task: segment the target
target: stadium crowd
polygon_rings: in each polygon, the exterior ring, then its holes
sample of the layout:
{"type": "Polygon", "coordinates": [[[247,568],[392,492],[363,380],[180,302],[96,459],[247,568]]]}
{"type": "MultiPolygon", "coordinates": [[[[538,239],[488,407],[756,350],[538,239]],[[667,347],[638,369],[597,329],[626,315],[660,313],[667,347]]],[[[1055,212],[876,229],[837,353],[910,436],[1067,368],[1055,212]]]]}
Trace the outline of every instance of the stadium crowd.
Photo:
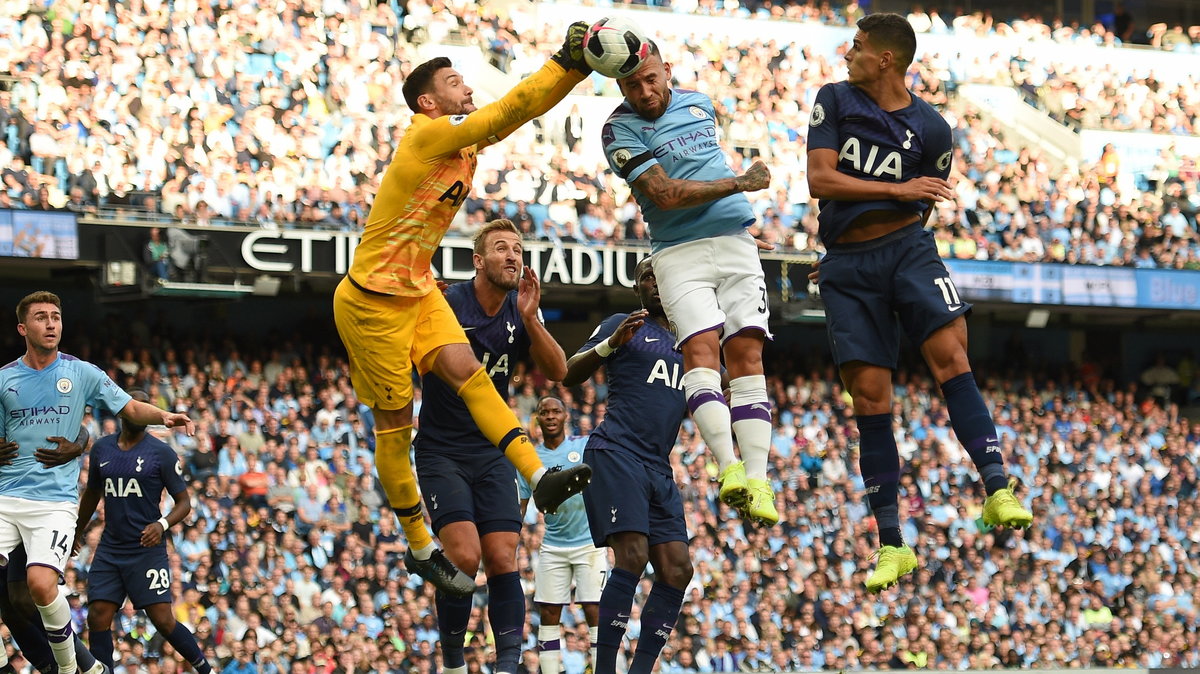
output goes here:
{"type": "MultiPolygon", "coordinates": [[[[12,76],[0,83],[0,208],[68,209],[86,213],[101,207],[152,212],[186,225],[252,224],[360,230],[379,179],[410,113],[396,94],[422,43],[449,40],[479,45],[499,68],[521,76],[541,64],[560,39],[557,31],[519,13],[501,17],[486,4],[416,0],[399,4],[304,0],[286,4],[280,13],[248,0],[168,5],[155,1],[113,5],[85,0],[58,0],[47,9],[25,0],[0,4],[0,37],[14,46],[0,55],[0,70],[12,76]]],[[[1036,149],[1010,142],[967,107],[947,106],[958,83],[991,82],[1026,87],[1044,96],[1053,113],[1100,126],[1186,132],[1196,127],[1195,81],[1162,86],[1151,77],[1127,84],[1117,65],[1081,73],[1055,66],[1033,52],[982,64],[947,55],[929,54],[912,70],[912,87],[945,110],[956,131],[958,204],[943,204],[937,217],[943,255],[950,257],[1200,269],[1196,216],[1200,203],[1196,158],[1165,150],[1155,174],[1165,177],[1144,193],[1119,182],[1120,158],[1114,151],[1075,166],[1056,167],[1036,149]]],[[[762,220],[754,233],[786,250],[817,253],[815,203],[806,190],[804,145],[811,102],[819,85],[845,76],[840,53],[814,53],[808,48],[760,41],[730,44],[728,36],[706,35],[662,44],[679,84],[709,93],[719,106],[734,163],[766,158],[776,178],[773,188],[751,197],[762,220]]],[[[494,213],[505,212],[541,238],[601,245],[646,239],[633,202],[596,155],[584,153],[571,117],[562,128],[530,127],[519,132],[499,151],[483,153],[472,200],[456,229],[465,234],[494,213]]],[[[945,19],[917,8],[908,17],[920,31],[1009,36],[1064,42],[1083,39],[1115,44],[1128,22],[1090,29],[1023,19],[1003,23],[983,11],[945,19]]],[[[693,1],[695,11],[847,25],[863,13],[856,3],[744,4],[693,1]]],[[[580,86],[580,93],[613,90],[598,75],[580,86]]]]}
{"type": "MultiPolygon", "coordinates": [[[[939,396],[924,372],[901,370],[896,381],[895,432],[904,460],[901,507],[906,539],[915,543],[923,564],[913,579],[878,597],[864,593],[872,542],[848,403],[830,368],[767,353],[776,423],[772,475],[786,518],[771,530],[747,528],[716,502],[715,465],[690,421],[680,431],[672,465],[684,496],[696,572],[675,634],[663,657],[662,672],[831,670],[894,667],[942,669],[1068,666],[1200,666],[1200,622],[1196,604],[1200,524],[1196,505],[1200,426],[1180,416],[1180,403],[1200,401],[1200,381],[1190,356],[1148,367],[1137,382],[1117,378],[1097,361],[1055,371],[1023,358],[1017,348],[999,370],[981,367],[984,396],[995,412],[1007,459],[1040,520],[1030,532],[980,530],[981,492],[955,439],[939,396]]],[[[193,488],[193,514],[172,533],[172,593],[177,617],[193,629],[214,666],[231,673],[437,672],[437,626],[432,611],[432,587],[404,571],[400,533],[372,471],[372,418],[350,391],[345,360],[317,337],[306,344],[276,335],[253,344],[116,318],[89,329],[89,342],[68,345],[68,351],[102,366],[121,386],[142,388],[161,407],[186,412],[197,421],[197,435],[168,434],[193,488]]],[[[586,433],[604,416],[608,384],[602,375],[568,391],[520,368],[508,392],[511,406],[527,424],[540,396],[551,391],[565,400],[576,433],[586,433]]],[[[177,672],[152,624],[127,606],[115,620],[119,674],[177,672]]],[[[565,613],[563,664],[568,674],[585,674],[589,639],[578,608],[565,613]]],[[[479,593],[467,641],[470,672],[488,672],[490,633],[479,593]]],[[[88,560],[100,533],[97,525],[68,575],[77,630],[83,630],[88,560]]],[[[540,539],[536,515],[530,515],[519,555],[527,595],[540,539]]],[[[536,673],[535,625],[528,625],[524,668],[536,673]]],[[[86,417],[93,434],[114,432],[113,419],[86,417]]],[[[635,608],[628,635],[635,641],[641,625],[635,608]]]]}

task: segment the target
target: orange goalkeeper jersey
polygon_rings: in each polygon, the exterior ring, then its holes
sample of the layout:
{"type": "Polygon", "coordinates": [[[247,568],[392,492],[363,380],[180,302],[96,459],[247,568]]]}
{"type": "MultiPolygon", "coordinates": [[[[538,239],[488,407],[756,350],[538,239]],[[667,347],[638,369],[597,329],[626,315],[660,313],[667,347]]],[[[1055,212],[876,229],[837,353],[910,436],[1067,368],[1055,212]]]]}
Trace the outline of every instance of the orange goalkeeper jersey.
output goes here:
{"type": "Polygon", "coordinates": [[[504,137],[521,125],[549,110],[585,77],[550,61],[499,100],[466,115],[441,116],[433,118],[417,113],[396,149],[368,217],[349,272],[350,279],[365,290],[388,295],[421,297],[437,288],[429,262],[469,192],[477,163],[476,152],[504,137]]]}

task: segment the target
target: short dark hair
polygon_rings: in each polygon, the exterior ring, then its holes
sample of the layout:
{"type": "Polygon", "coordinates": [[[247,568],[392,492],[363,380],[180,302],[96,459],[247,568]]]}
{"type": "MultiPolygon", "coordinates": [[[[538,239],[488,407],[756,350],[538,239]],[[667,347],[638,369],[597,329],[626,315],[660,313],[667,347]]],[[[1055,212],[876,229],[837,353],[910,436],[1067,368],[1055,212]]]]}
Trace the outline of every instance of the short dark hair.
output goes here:
{"type": "Polygon", "coordinates": [[[637,264],[635,268],[635,284],[639,281],[642,274],[647,267],[652,267],[652,256],[645,256],[637,264]]]}
{"type": "Polygon", "coordinates": [[[419,65],[410,72],[402,87],[402,93],[406,103],[413,112],[420,112],[418,101],[419,97],[430,90],[435,75],[439,70],[452,67],[452,61],[447,57],[436,57],[419,65]]]}
{"type": "Polygon", "coordinates": [[[520,238],[522,233],[510,219],[501,218],[487,222],[475,235],[473,241],[473,253],[483,256],[486,250],[488,236],[495,232],[510,232],[515,234],[520,238]]]}
{"type": "Polygon", "coordinates": [[[893,52],[899,68],[904,71],[914,60],[916,49],[916,33],[905,17],[894,13],[878,13],[866,16],[857,22],[857,28],[868,35],[873,45],[893,52]]]}
{"type": "Polygon", "coordinates": [[[55,305],[61,312],[62,306],[61,299],[55,294],[48,291],[36,291],[21,299],[16,308],[16,312],[19,323],[24,324],[26,321],[29,308],[32,304],[43,303],[47,303],[55,305]]]}

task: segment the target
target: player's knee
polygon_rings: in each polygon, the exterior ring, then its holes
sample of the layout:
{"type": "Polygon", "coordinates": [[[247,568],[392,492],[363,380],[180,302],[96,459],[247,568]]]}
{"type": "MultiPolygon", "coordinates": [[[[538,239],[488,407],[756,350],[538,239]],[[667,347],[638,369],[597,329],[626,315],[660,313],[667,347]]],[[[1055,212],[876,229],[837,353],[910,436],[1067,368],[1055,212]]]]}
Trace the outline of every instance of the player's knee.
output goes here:
{"type": "Polygon", "coordinates": [[[612,546],[615,566],[636,575],[640,576],[648,562],[648,548],[644,542],[626,540],[612,546]]]}
{"type": "Polygon", "coordinates": [[[462,545],[448,544],[445,549],[446,555],[454,565],[468,575],[473,576],[480,567],[482,555],[478,547],[472,548],[467,545],[462,545]]]}
{"type": "Polygon", "coordinates": [[[694,569],[689,558],[683,557],[681,558],[668,560],[661,571],[662,581],[673,587],[680,589],[686,588],[690,582],[694,574],[694,569]]]}
{"type": "Polygon", "coordinates": [[[468,344],[451,344],[442,347],[434,360],[433,367],[434,373],[447,384],[457,390],[461,388],[482,366],[468,344]]]}
{"type": "Polygon", "coordinates": [[[411,402],[403,408],[396,410],[373,409],[373,413],[379,430],[387,430],[411,426],[413,422],[413,405],[411,402]]]}
{"type": "Polygon", "coordinates": [[[89,631],[105,631],[111,628],[112,621],[112,613],[104,610],[98,610],[93,607],[89,607],[87,618],[87,623],[89,631]]]}
{"type": "Polygon", "coordinates": [[[164,615],[154,612],[150,613],[150,618],[157,631],[165,637],[173,632],[176,626],[177,621],[168,609],[164,615]]]}

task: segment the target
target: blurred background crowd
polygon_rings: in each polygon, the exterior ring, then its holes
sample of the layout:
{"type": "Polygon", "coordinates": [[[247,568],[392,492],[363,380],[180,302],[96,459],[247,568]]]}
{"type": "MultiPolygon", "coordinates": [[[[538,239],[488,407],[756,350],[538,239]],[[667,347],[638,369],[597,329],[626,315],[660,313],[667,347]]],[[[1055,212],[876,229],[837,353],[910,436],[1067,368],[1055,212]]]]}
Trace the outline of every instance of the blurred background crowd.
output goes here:
{"type": "MultiPolygon", "coordinates": [[[[662,661],[662,672],[777,671],[909,667],[953,670],[1000,667],[1200,666],[1200,624],[1196,605],[1200,528],[1196,505],[1200,426],[1180,416],[1181,404],[1200,402],[1200,382],[1191,353],[1153,361],[1135,379],[1123,379],[1099,360],[1049,369],[1013,347],[999,366],[977,366],[985,398],[995,414],[1008,463],[1040,521],[1031,531],[985,531],[978,523],[983,496],[965,453],[955,439],[938,391],[922,369],[901,369],[896,380],[895,432],[904,460],[901,507],[906,539],[916,544],[923,565],[912,580],[876,598],[863,592],[873,537],[857,466],[857,434],[848,402],[830,368],[769,350],[767,363],[775,413],[773,479],[788,517],[771,530],[749,528],[716,502],[716,467],[690,421],[682,425],[672,461],[685,503],[696,571],[677,630],[662,661]]],[[[88,329],[88,344],[67,345],[68,351],[102,365],[120,385],[145,389],[156,404],[189,413],[198,423],[196,436],[169,434],[193,489],[194,513],[172,535],[173,596],[178,618],[193,628],[213,663],[253,666],[252,672],[439,672],[431,587],[403,570],[403,542],[373,473],[372,416],[352,395],[344,358],[318,336],[304,343],[278,334],[256,343],[124,317],[88,329]]],[[[586,433],[604,417],[608,385],[603,375],[569,391],[521,368],[506,393],[513,409],[539,439],[530,417],[541,395],[552,392],[566,401],[575,433],[586,433]]],[[[151,665],[166,646],[145,618],[126,607],[115,626],[123,672],[172,671],[173,660],[151,665]]],[[[587,672],[588,633],[577,608],[566,611],[563,664],[569,674],[587,672]]],[[[480,593],[468,636],[470,671],[489,672],[490,635],[480,593]]],[[[530,602],[541,526],[531,513],[518,557],[530,602]]],[[[81,630],[89,554],[98,537],[98,525],[69,575],[81,630]]],[[[524,668],[536,672],[535,623],[528,625],[524,668]]],[[[86,418],[94,434],[115,431],[112,419],[86,418]]],[[[635,608],[629,631],[632,648],[641,628],[635,608]]]]}
{"type": "MultiPolygon", "coordinates": [[[[561,27],[537,21],[516,2],[501,6],[454,0],[367,2],[360,0],[239,0],[107,3],[90,0],[8,0],[0,6],[0,73],[0,163],[3,167],[0,208],[65,209],[110,216],[113,209],[151,213],[177,224],[362,229],[376,186],[410,114],[397,91],[426,44],[474,45],[502,72],[520,76],[536,70],[561,42],[561,27]]],[[[1114,48],[1137,42],[1189,54],[1200,28],[1139,23],[1121,9],[1094,26],[915,7],[908,18],[922,34],[1027,40],[1031,47],[1010,57],[927,52],[911,70],[912,89],[944,110],[955,131],[958,201],[941,206],[935,219],[945,257],[1200,269],[1200,246],[1195,227],[1200,200],[1196,155],[1165,146],[1152,170],[1119,182],[1121,159],[1114,150],[1060,167],[1035,146],[1008,137],[969,105],[948,105],[964,83],[1014,87],[1048,114],[1075,129],[1143,130],[1189,136],[1200,126],[1200,92],[1193,67],[1138,74],[1112,50],[1095,65],[1062,64],[1035,47],[1040,43],[1114,48]]],[[[786,250],[819,253],[814,206],[804,176],[804,146],[812,97],[822,84],[844,78],[843,46],[829,50],[759,38],[743,41],[719,31],[660,39],[678,85],[709,93],[721,114],[725,142],[736,168],[763,157],[775,175],[771,189],[750,195],[761,220],[754,233],[786,250]]],[[[557,125],[527,127],[499,151],[482,155],[473,198],[455,228],[465,235],[495,212],[515,217],[536,238],[604,244],[647,238],[627,189],[583,140],[578,110],[557,125]]],[[[847,26],[864,14],[857,3],[679,0],[663,10],[728,17],[725,21],[791,21],[847,26]]],[[[576,93],[616,94],[612,82],[594,75],[576,93]]]]}

